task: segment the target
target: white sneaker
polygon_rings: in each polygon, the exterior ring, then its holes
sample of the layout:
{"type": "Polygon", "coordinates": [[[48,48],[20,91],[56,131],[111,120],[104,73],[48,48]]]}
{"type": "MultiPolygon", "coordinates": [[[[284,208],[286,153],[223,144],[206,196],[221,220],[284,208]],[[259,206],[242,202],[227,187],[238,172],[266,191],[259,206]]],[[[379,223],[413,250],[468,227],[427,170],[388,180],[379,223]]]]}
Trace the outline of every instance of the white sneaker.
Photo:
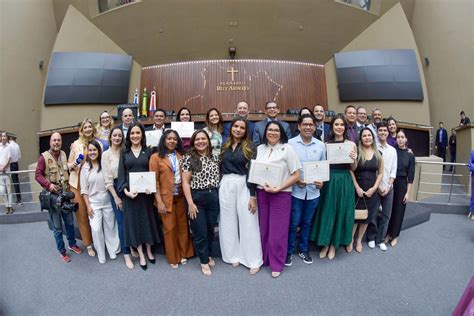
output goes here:
{"type": "Polygon", "coordinates": [[[387,251],[388,248],[387,247],[385,243],[382,243],[378,244],[378,247],[383,251],[387,251]]]}
{"type": "Polygon", "coordinates": [[[372,249],[376,248],[375,247],[375,241],[369,241],[368,243],[368,247],[372,249]]]}

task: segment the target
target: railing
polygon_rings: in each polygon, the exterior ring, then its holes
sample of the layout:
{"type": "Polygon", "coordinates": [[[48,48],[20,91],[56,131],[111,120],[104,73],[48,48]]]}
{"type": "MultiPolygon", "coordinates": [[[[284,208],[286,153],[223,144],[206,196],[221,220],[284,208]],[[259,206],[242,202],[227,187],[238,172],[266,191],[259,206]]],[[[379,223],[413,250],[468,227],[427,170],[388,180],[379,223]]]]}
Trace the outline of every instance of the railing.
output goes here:
{"type": "Polygon", "coordinates": [[[469,172],[467,169],[468,165],[464,163],[456,163],[427,161],[416,161],[416,182],[415,201],[431,204],[462,205],[469,205],[470,189],[472,183],[469,184],[469,172]],[[437,166],[442,168],[450,166],[450,171],[445,172],[433,170],[437,166]],[[456,169],[463,171],[468,171],[461,173],[456,173],[456,169]]]}
{"type": "Polygon", "coordinates": [[[131,3],[135,2],[135,0],[98,0],[98,3],[99,13],[103,13],[121,6],[130,4],[131,3]]]}
{"type": "Polygon", "coordinates": [[[0,210],[1,214],[5,214],[6,206],[6,201],[9,200],[15,213],[17,212],[22,213],[39,212],[39,205],[38,196],[42,189],[34,179],[34,174],[35,170],[22,170],[20,171],[12,171],[5,174],[9,176],[9,184],[6,185],[2,180],[0,183],[1,191],[0,200],[0,210]],[[18,175],[18,182],[14,181],[12,175],[18,175]],[[16,192],[15,185],[19,185],[19,192],[16,192]],[[21,199],[20,203],[16,202],[21,199]]]}

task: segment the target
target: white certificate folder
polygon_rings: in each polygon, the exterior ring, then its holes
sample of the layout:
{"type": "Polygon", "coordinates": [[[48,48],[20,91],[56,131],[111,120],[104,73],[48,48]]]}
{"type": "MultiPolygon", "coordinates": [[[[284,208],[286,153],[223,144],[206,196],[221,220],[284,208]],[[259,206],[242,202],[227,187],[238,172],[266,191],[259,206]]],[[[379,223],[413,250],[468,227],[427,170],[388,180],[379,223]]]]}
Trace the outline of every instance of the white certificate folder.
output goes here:
{"type": "Polygon", "coordinates": [[[278,164],[252,160],[249,175],[248,182],[253,183],[263,186],[266,184],[278,187],[281,183],[281,179],[283,171],[283,167],[278,164]]]}

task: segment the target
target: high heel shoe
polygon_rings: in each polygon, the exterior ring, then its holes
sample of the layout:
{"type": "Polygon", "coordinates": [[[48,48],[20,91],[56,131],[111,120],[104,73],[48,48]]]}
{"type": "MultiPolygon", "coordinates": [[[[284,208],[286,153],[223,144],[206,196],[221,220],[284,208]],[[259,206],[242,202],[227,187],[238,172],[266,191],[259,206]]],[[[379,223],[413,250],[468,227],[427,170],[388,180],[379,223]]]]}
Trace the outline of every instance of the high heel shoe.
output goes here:
{"type": "Polygon", "coordinates": [[[360,241],[359,240],[356,244],[356,252],[361,253],[363,248],[362,242],[360,241]]]}
{"type": "Polygon", "coordinates": [[[319,255],[319,258],[322,259],[326,257],[328,252],[329,248],[325,246],[325,247],[322,248],[319,255]]]}
{"type": "Polygon", "coordinates": [[[147,264],[143,265],[139,264],[142,270],[145,271],[147,270],[147,264]]]}
{"type": "Polygon", "coordinates": [[[398,237],[396,238],[395,238],[390,241],[390,245],[393,247],[395,247],[397,245],[398,241],[398,237]]]}
{"type": "Polygon", "coordinates": [[[130,257],[130,255],[124,255],[124,258],[127,268],[131,270],[134,269],[134,264],[130,257]]]}
{"type": "Polygon", "coordinates": [[[216,266],[214,265],[216,265],[214,260],[210,257],[209,256],[209,260],[208,265],[212,268],[216,266]]]}
{"type": "Polygon", "coordinates": [[[334,247],[330,247],[328,255],[328,259],[331,260],[333,260],[335,256],[335,252],[336,252],[334,247]]]}
{"type": "Polygon", "coordinates": [[[209,264],[201,264],[201,269],[202,273],[206,276],[211,276],[212,274],[212,272],[210,268],[209,264]]]}
{"type": "Polygon", "coordinates": [[[147,253],[147,256],[148,260],[151,264],[155,264],[156,260],[156,258],[151,259],[148,255],[147,253]]]}

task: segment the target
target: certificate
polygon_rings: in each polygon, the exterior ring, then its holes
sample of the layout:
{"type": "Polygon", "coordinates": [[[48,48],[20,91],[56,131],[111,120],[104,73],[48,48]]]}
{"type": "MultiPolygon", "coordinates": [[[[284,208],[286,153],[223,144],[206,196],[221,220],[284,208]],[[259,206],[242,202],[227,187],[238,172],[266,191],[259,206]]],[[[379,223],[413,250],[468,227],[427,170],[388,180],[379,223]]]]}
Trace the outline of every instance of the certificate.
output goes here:
{"type": "Polygon", "coordinates": [[[353,148],[353,144],[352,142],[348,142],[346,143],[330,143],[326,144],[327,154],[327,160],[328,160],[330,164],[334,164],[353,163],[354,161],[350,158],[350,154],[353,148]]]}
{"type": "Polygon", "coordinates": [[[248,182],[253,183],[263,186],[266,184],[278,187],[280,184],[283,170],[282,166],[278,164],[259,161],[251,160],[251,164],[249,173],[249,177],[248,182]]]}
{"type": "Polygon", "coordinates": [[[172,129],[178,132],[179,136],[182,138],[190,138],[194,132],[194,122],[171,122],[171,129],[172,129]]]}
{"type": "Polygon", "coordinates": [[[146,137],[146,143],[147,147],[157,147],[159,143],[160,139],[162,135],[162,130],[161,129],[157,130],[145,131],[146,137]]]}
{"type": "Polygon", "coordinates": [[[329,174],[329,163],[326,159],[325,161],[321,161],[307,162],[303,163],[304,181],[306,183],[312,183],[315,181],[329,181],[330,177],[329,174]]]}
{"type": "Polygon", "coordinates": [[[150,192],[156,192],[156,183],[155,172],[130,172],[129,175],[130,192],[144,193],[148,190],[150,192]]]}

